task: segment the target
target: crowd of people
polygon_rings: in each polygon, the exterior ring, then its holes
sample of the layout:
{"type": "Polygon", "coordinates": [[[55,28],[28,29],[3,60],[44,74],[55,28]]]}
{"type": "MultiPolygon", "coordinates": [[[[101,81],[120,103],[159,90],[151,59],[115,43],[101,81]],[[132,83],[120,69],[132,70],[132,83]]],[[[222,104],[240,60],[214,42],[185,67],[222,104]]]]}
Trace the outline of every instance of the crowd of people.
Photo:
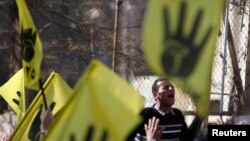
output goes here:
{"type": "MultiPolygon", "coordinates": [[[[188,127],[185,121],[184,115],[180,109],[173,107],[175,100],[175,89],[172,83],[168,79],[164,78],[159,78],[154,81],[152,88],[152,93],[155,103],[150,107],[146,107],[141,111],[141,115],[143,120],[140,124],[129,136],[127,140],[130,141],[158,141],[162,140],[181,141],[207,141],[207,131],[208,119],[206,118],[202,120],[195,118],[193,122],[195,125],[188,127]]],[[[53,106],[50,106],[41,118],[40,132],[38,134],[40,139],[38,140],[43,140],[44,135],[48,134],[48,129],[51,123],[53,122],[54,118],[52,115],[53,106]]],[[[249,123],[245,120],[242,120],[237,123],[234,123],[234,116],[233,116],[225,121],[223,121],[222,118],[217,119],[217,125],[234,124],[246,125],[249,123]]],[[[7,133],[2,139],[2,141],[8,141],[12,133],[7,133]]]]}

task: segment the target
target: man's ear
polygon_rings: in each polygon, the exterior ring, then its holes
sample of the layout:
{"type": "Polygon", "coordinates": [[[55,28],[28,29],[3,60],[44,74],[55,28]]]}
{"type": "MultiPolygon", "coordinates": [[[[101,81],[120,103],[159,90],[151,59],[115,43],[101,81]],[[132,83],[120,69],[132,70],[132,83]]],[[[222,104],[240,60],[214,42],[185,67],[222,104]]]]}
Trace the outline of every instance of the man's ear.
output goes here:
{"type": "Polygon", "coordinates": [[[158,98],[158,93],[154,92],[153,95],[155,102],[158,98]]]}

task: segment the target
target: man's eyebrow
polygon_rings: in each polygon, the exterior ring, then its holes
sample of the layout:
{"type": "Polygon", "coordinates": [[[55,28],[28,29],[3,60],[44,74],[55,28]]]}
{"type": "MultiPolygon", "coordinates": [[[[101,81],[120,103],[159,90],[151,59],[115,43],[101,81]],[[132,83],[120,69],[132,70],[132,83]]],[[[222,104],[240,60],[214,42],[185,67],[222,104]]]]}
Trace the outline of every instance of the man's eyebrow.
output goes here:
{"type": "Polygon", "coordinates": [[[170,88],[174,88],[173,85],[169,84],[167,84],[163,86],[164,90],[166,88],[172,87],[170,88]]]}

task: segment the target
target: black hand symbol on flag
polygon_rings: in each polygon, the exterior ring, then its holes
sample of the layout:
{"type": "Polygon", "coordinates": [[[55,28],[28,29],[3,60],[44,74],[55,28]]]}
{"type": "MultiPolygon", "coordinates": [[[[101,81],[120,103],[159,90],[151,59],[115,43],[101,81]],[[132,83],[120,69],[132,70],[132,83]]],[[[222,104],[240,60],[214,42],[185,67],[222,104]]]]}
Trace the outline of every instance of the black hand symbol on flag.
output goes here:
{"type": "MultiPolygon", "coordinates": [[[[94,130],[95,132],[95,127],[91,125],[88,127],[87,133],[83,135],[86,135],[84,136],[82,141],[92,141],[94,137],[94,132],[95,134],[94,130]]],[[[107,141],[108,139],[107,129],[106,131],[105,129],[102,133],[102,135],[100,141],[107,141]]],[[[72,133],[69,137],[69,141],[76,141],[74,133],[73,135],[72,133]]]]}
{"type": "Polygon", "coordinates": [[[36,32],[31,30],[33,29],[31,28],[24,29],[22,26],[21,37],[22,53],[22,57],[26,62],[30,62],[34,56],[34,48],[36,37],[36,32]]]}
{"type": "Polygon", "coordinates": [[[208,40],[212,30],[211,26],[207,29],[201,41],[197,45],[195,42],[195,38],[201,24],[204,12],[202,9],[197,10],[197,12],[191,31],[187,37],[183,34],[183,29],[184,27],[187,10],[186,2],[182,2],[180,6],[180,10],[178,24],[177,28],[176,33],[170,33],[170,26],[168,9],[166,8],[163,9],[164,35],[164,52],[162,55],[161,59],[161,63],[166,74],[183,77],[187,77],[192,71],[198,60],[199,56],[208,40]]]}
{"type": "Polygon", "coordinates": [[[16,93],[19,98],[20,99],[12,99],[13,102],[19,106],[20,103],[21,93],[22,92],[18,91],[16,93]]]}
{"type": "Polygon", "coordinates": [[[38,108],[34,119],[29,122],[32,122],[31,126],[28,132],[28,136],[30,140],[37,140],[37,136],[36,136],[40,131],[40,129],[38,128],[41,124],[41,120],[40,118],[42,113],[43,105],[42,103],[39,108],[38,108]]]}
{"type": "MultiPolygon", "coordinates": [[[[31,28],[24,29],[22,26],[21,35],[22,52],[22,57],[26,62],[30,62],[33,59],[35,52],[34,48],[36,39],[36,31],[32,31],[34,30],[31,28]]],[[[26,66],[26,68],[25,66],[26,74],[24,74],[33,79],[34,79],[36,74],[35,71],[35,69],[30,66],[26,66]]]]}

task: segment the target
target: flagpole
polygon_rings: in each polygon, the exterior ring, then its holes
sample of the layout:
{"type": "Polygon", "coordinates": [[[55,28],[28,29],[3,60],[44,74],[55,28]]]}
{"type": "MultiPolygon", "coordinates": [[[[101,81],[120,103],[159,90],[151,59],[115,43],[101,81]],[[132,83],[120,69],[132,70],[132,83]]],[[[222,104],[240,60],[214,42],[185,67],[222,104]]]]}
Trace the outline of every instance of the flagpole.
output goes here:
{"type": "Polygon", "coordinates": [[[49,109],[48,108],[46,99],[43,87],[42,81],[43,80],[39,79],[39,86],[42,93],[43,100],[44,102],[45,110],[49,109]]]}
{"type": "Polygon", "coordinates": [[[226,71],[225,68],[226,64],[227,50],[227,45],[228,29],[228,14],[229,4],[229,0],[227,0],[226,3],[226,9],[225,18],[224,22],[225,20],[224,35],[224,54],[223,61],[222,74],[223,72],[222,77],[222,83],[221,92],[220,107],[220,118],[222,119],[223,103],[225,102],[223,101],[224,95],[224,87],[225,75],[226,71]]]}
{"type": "Polygon", "coordinates": [[[114,38],[113,43],[112,58],[112,69],[115,73],[116,60],[116,56],[117,44],[117,39],[118,25],[119,19],[118,21],[119,15],[119,0],[116,0],[115,12],[114,27],[114,32],[113,36],[114,38]]]}

